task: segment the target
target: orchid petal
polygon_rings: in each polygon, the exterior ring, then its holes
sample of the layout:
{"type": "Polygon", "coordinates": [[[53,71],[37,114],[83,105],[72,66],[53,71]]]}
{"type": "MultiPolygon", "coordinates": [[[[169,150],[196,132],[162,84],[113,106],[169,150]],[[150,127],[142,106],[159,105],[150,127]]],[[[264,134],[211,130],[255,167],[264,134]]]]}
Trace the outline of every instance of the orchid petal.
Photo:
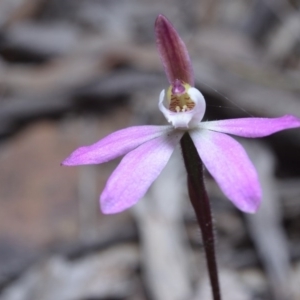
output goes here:
{"type": "Polygon", "coordinates": [[[157,47],[165,72],[170,83],[171,84],[177,79],[181,80],[193,86],[194,86],[194,78],[193,71],[189,55],[185,45],[182,40],[179,36],[176,30],[167,18],[163,15],[159,15],[156,20],[155,27],[156,41],[157,47]]]}
{"type": "Polygon", "coordinates": [[[126,155],[110,177],[100,198],[100,201],[102,212],[106,214],[118,213],[130,207],[143,197],[152,183],[158,176],[167,163],[175,147],[179,142],[184,132],[176,131],[172,132],[148,141],[126,155]]]}
{"type": "Polygon", "coordinates": [[[285,129],[300,127],[300,119],[295,117],[291,115],[287,115],[277,118],[245,118],[224,120],[216,121],[204,122],[199,125],[199,127],[211,130],[250,138],[263,137],[285,129]]]}
{"type": "Polygon", "coordinates": [[[70,166],[78,165],[95,164],[104,163],[123,155],[134,149],[147,141],[155,138],[173,129],[171,126],[134,126],[136,127],[131,127],[117,131],[107,136],[94,144],[88,146],[84,146],[77,149],[67,158],[62,162],[63,165],[70,166]]]}
{"type": "Polygon", "coordinates": [[[257,210],[261,200],[261,192],[259,183],[257,173],[254,167],[243,148],[239,143],[229,136],[225,134],[203,129],[201,130],[195,130],[191,132],[191,136],[194,142],[198,152],[204,164],[219,185],[221,189],[228,198],[241,210],[249,213],[253,213],[257,210]]]}

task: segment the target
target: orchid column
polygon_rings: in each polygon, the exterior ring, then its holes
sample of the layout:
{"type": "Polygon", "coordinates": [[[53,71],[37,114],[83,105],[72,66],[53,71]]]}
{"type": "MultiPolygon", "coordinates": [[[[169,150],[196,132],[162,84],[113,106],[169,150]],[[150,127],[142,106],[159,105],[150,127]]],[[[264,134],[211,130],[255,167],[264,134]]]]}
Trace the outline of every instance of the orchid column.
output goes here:
{"type": "Polygon", "coordinates": [[[256,170],[241,145],[227,134],[251,138],[263,137],[285,129],[300,127],[300,119],[291,115],[275,118],[245,118],[202,122],[206,105],[203,95],[194,87],[194,77],[188,53],[184,44],[173,26],[163,15],[159,15],[155,24],[156,41],[158,49],[170,86],[162,91],[159,98],[159,108],[170,124],[165,126],[155,126],[151,125],[130,127],[120,130],[109,135],[92,145],[79,147],[61,163],[68,166],[105,163],[118,157],[125,156],[108,180],[100,198],[101,211],[106,214],[118,213],[130,207],[139,201],[146,193],[148,189],[166,165],[176,147],[180,142],[187,172],[189,195],[193,206],[202,232],[211,282],[214,300],[221,299],[219,289],[218,276],[214,250],[214,239],[209,201],[205,190],[203,178],[203,164],[216,181],[227,198],[240,210],[247,213],[253,213],[257,211],[261,200],[261,191],[256,170]]]}

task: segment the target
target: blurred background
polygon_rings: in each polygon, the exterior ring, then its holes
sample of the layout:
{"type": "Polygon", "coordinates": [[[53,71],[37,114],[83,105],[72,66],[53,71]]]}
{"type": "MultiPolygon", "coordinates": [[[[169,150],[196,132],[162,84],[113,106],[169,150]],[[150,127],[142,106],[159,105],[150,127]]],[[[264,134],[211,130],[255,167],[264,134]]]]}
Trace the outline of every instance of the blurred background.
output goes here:
{"type": "MultiPolygon", "coordinates": [[[[99,166],[61,167],[60,162],[79,146],[93,143],[111,132],[132,125],[166,123],[157,107],[159,92],[168,86],[155,46],[153,27],[158,13],[165,14],[175,26],[188,47],[193,63],[197,86],[205,95],[207,102],[206,120],[257,116],[274,117],[290,114],[300,117],[300,0],[83,0],[0,0],[0,300],[207,300],[211,298],[200,232],[187,197],[185,172],[179,150],[175,152],[168,166],[153,185],[146,196],[132,209],[117,215],[105,216],[99,211],[98,198],[108,177],[117,164],[118,160],[99,166]]],[[[256,215],[243,215],[228,201],[208,174],[206,179],[215,219],[217,251],[223,297],[232,300],[300,300],[300,129],[292,129],[263,139],[249,140],[239,139],[248,152],[258,171],[264,194],[262,207],[256,215]]]]}

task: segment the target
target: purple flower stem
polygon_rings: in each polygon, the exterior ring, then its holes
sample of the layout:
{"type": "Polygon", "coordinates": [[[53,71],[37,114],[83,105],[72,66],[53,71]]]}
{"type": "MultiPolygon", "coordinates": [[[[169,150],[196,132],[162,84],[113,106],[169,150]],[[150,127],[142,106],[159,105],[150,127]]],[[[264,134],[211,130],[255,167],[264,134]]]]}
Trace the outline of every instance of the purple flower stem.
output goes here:
{"type": "Polygon", "coordinates": [[[212,291],[213,296],[213,300],[221,300],[218,272],[215,251],[215,246],[214,231],[210,203],[204,184],[204,175],[203,173],[204,169],[202,161],[189,134],[185,133],[181,140],[181,145],[184,161],[188,176],[188,186],[189,196],[196,215],[199,226],[201,230],[204,248],[205,249],[207,264],[212,291]]]}

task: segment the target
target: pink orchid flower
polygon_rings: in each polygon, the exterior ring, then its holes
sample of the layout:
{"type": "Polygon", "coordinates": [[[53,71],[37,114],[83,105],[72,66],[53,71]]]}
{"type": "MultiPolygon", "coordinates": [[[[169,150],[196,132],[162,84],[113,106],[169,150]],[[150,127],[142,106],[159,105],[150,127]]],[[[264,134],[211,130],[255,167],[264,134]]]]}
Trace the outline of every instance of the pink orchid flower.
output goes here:
{"type": "Polygon", "coordinates": [[[203,95],[194,86],[194,78],[189,56],[185,45],[172,25],[163,15],[159,15],[155,24],[156,41],[158,49],[170,87],[162,91],[159,98],[159,108],[171,125],[165,126],[136,126],[116,131],[92,145],[80,147],[71,154],[62,164],[69,166],[105,163],[118,157],[125,155],[121,162],[111,175],[100,197],[100,202],[103,213],[109,214],[121,212],[138,202],[145,194],[152,183],[159,175],[166,165],[171,155],[185,132],[189,133],[205,166],[226,196],[236,207],[245,212],[252,213],[257,210],[261,200],[261,190],[256,171],[242,146],[227,134],[250,138],[264,137],[279,131],[300,126],[300,119],[290,115],[277,118],[244,118],[201,122],[205,112],[206,105],[203,95]]]}

